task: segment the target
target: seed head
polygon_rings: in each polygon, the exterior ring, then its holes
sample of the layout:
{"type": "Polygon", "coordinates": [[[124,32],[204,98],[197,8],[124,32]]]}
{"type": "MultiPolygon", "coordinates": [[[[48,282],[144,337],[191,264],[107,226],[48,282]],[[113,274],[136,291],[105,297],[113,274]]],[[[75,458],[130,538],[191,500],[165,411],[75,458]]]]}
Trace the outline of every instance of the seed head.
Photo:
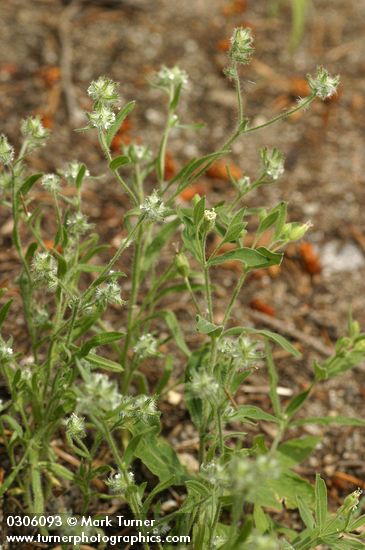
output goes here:
{"type": "Polygon", "coordinates": [[[0,134],[0,160],[4,165],[8,165],[9,164],[13,161],[14,157],[14,149],[9,143],[7,138],[4,134],[0,134]]]}
{"type": "Polygon", "coordinates": [[[229,56],[232,61],[242,64],[247,64],[251,61],[251,57],[254,50],[253,45],[253,39],[251,29],[239,27],[235,29],[231,38],[231,47],[229,51],[229,56]]]}
{"type": "Polygon", "coordinates": [[[329,75],[328,71],[322,67],[318,67],[317,72],[315,77],[313,77],[309,74],[307,75],[308,83],[312,92],[318,97],[323,100],[327,99],[331,97],[336,94],[340,79],[339,74],[333,77],[329,75]]]}

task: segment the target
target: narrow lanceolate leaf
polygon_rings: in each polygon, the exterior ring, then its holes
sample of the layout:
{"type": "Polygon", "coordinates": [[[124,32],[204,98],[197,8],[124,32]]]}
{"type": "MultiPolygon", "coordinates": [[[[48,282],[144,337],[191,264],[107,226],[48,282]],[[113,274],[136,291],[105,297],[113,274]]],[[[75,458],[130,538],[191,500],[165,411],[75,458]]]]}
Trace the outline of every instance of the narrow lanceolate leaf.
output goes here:
{"type": "Polygon", "coordinates": [[[326,417],[309,417],[301,419],[296,420],[291,423],[291,426],[301,426],[309,424],[320,425],[331,425],[333,424],[343,426],[352,426],[365,427],[365,420],[360,419],[352,417],[336,416],[328,416],[326,417]]]}
{"type": "Polygon", "coordinates": [[[110,169],[113,171],[117,170],[120,167],[124,165],[129,164],[130,161],[128,156],[122,155],[121,155],[112,160],[109,164],[110,169]]]}
{"type": "Polygon", "coordinates": [[[122,108],[116,116],[115,120],[107,132],[106,137],[106,142],[108,146],[110,146],[114,136],[115,136],[119,129],[121,125],[130,112],[134,109],[136,101],[130,101],[122,108]]]}
{"type": "Polygon", "coordinates": [[[86,166],[83,164],[81,164],[81,165],[78,172],[75,183],[76,189],[80,189],[82,185],[82,183],[86,173],[86,166]]]}
{"type": "Polygon", "coordinates": [[[315,491],[315,515],[317,524],[320,530],[322,530],[325,524],[327,516],[327,490],[326,485],[324,481],[320,476],[320,474],[316,474],[315,491]]]}
{"type": "Polygon", "coordinates": [[[41,178],[43,174],[42,173],[38,173],[28,177],[24,183],[21,186],[18,192],[19,193],[23,195],[25,197],[26,195],[37,181],[41,178]]]}
{"type": "Polygon", "coordinates": [[[307,503],[298,495],[297,498],[298,507],[301,518],[305,526],[309,529],[314,529],[315,523],[313,515],[307,503]]]}
{"type": "Polygon", "coordinates": [[[94,348],[98,346],[105,345],[119,340],[123,338],[125,334],[121,332],[105,332],[98,334],[86,342],[81,348],[79,353],[79,357],[84,357],[94,348]]]}
{"type": "Polygon", "coordinates": [[[250,268],[267,267],[273,265],[280,265],[284,254],[273,253],[264,247],[260,247],[255,249],[243,247],[225,253],[215,257],[208,261],[209,266],[222,264],[227,261],[236,260],[244,263],[246,267],[250,268]]]}
{"type": "Polygon", "coordinates": [[[88,353],[88,360],[93,366],[112,372],[120,372],[124,370],[122,366],[114,361],[111,360],[93,353],[88,353]]]}
{"type": "Polygon", "coordinates": [[[9,301],[0,308],[0,328],[6,318],[10,308],[13,301],[13,299],[10,299],[9,301]]]}
{"type": "Polygon", "coordinates": [[[197,331],[203,334],[208,334],[211,336],[218,336],[222,333],[223,329],[223,326],[214,324],[199,315],[196,316],[197,326],[197,331]]]}
{"type": "Polygon", "coordinates": [[[299,410],[306,400],[310,394],[311,388],[307,390],[298,394],[291,399],[285,410],[287,417],[291,417],[292,416],[299,410]]]}

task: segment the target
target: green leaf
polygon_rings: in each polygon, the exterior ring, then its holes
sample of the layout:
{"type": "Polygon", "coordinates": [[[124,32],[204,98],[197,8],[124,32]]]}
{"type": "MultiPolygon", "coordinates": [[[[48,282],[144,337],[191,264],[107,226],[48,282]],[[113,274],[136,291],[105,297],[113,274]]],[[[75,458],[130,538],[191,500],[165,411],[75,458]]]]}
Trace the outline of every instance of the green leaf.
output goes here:
{"type": "Polygon", "coordinates": [[[0,327],[1,327],[6,318],[10,308],[13,301],[13,299],[12,297],[9,301],[0,308],[0,327]]]}
{"type": "Polygon", "coordinates": [[[109,164],[109,168],[113,171],[115,171],[120,167],[130,163],[130,161],[129,157],[125,156],[124,154],[113,159],[109,164]]]}
{"type": "Polygon", "coordinates": [[[205,319],[199,315],[197,315],[196,318],[197,323],[197,327],[196,327],[198,332],[204,334],[208,334],[211,336],[219,336],[222,332],[224,327],[221,325],[216,325],[205,319]]]}
{"type": "Polygon", "coordinates": [[[246,405],[242,405],[244,406],[239,406],[235,412],[230,415],[229,420],[236,421],[243,421],[246,419],[255,420],[259,421],[259,420],[276,423],[279,423],[279,420],[274,416],[264,411],[260,408],[256,406],[246,405]]]}
{"type": "Polygon", "coordinates": [[[175,340],[176,344],[181,351],[188,357],[190,356],[190,351],[185,342],[184,335],[182,331],[179,323],[173,311],[168,310],[164,310],[156,313],[151,317],[162,317],[164,320],[175,340]]]}
{"type": "Polygon", "coordinates": [[[106,134],[106,142],[109,148],[112,141],[126,117],[132,112],[135,106],[136,102],[134,101],[130,101],[122,108],[116,116],[114,123],[111,125],[106,134]]]}
{"type": "Polygon", "coordinates": [[[176,193],[177,194],[181,193],[190,183],[190,178],[197,169],[201,167],[205,163],[207,163],[207,169],[210,162],[220,158],[227,155],[230,151],[226,150],[209,154],[204,156],[197,159],[192,159],[187,165],[182,168],[170,182],[170,185],[180,180],[176,193]]]}
{"type": "Polygon", "coordinates": [[[155,392],[158,396],[166,386],[171,376],[173,369],[174,364],[173,359],[171,355],[167,355],[165,362],[164,369],[162,376],[160,376],[158,383],[155,389],[155,392]]]}
{"type": "Polygon", "coordinates": [[[69,470],[60,464],[52,462],[48,462],[50,463],[47,463],[47,470],[55,474],[55,475],[68,481],[74,481],[75,476],[73,472],[69,470]]]}
{"type": "Polygon", "coordinates": [[[269,531],[270,526],[270,522],[268,518],[264,512],[261,506],[255,503],[254,508],[253,516],[255,524],[255,525],[259,532],[263,534],[269,531]]]}
{"type": "Polygon", "coordinates": [[[309,436],[307,437],[297,438],[289,440],[279,446],[276,453],[276,457],[282,466],[287,468],[291,468],[296,465],[302,463],[307,457],[311,455],[313,451],[318,444],[321,438],[317,437],[309,436]]]}
{"type": "Polygon", "coordinates": [[[81,188],[83,180],[85,176],[86,171],[86,167],[85,164],[81,164],[78,173],[76,177],[75,184],[77,190],[79,190],[81,188]]]}
{"type": "Polygon", "coordinates": [[[98,346],[105,345],[119,340],[125,337],[125,333],[119,332],[103,332],[98,334],[83,344],[80,351],[78,355],[80,358],[84,357],[94,348],[98,346]]]}
{"type": "Polygon", "coordinates": [[[302,520],[304,524],[308,529],[313,530],[315,526],[315,523],[313,515],[307,503],[302,499],[300,495],[298,495],[297,498],[297,502],[300,515],[302,520]]]}
{"type": "Polygon", "coordinates": [[[193,222],[196,229],[202,220],[204,216],[205,206],[205,196],[202,196],[195,205],[193,211],[193,222]]]}
{"type": "Polygon", "coordinates": [[[178,481],[186,477],[185,471],[179,461],[178,457],[173,449],[163,438],[152,435],[148,435],[141,439],[140,443],[135,451],[134,455],[140,459],[150,471],[158,477],[161,482],[174,476],[177,481],[178,481]]]}
{"type": "Polygon", "coordinates": [[[26,195],[31,189],[36,182],[37,181],[41,178],[43,174],[39,173],[29,176],[26,180],[21,186],[18,192],[18,194],[22,194],[24,198],[26,195]]]}
{"type": "Polygon", "coordinates": [[[215,257],[208,261],[209,266],[222,264],[227,261],[235,260],[240,261],[245,264],[246,267],[250,268],[267,267],[273,265],[279,265],[282,260],[283,254],[274,253],[262,247],[255,249],[243,247],[225,253],[215,257]]]}
{"type": "Polygon", "coordinates": [[[315,491],[315,512],[316,522],[320,530],[321,531],[325,525],[326,520],[327,516],[327,489],[326,485],[324,481],[320,476],[320,474],[316,474],[315,491]]]}
{"type": "Polygon", "coordinates": [[[296,420],[291,423],[291,426],[301,426],[309,424],[320,425],[331,425],[333,424],[343,426],[352,426],[365,427],[365,420],[357,419],[359,418],[340,416],[327,416],[325,417],[309,417],[301,419],[296,420]]]}
{"type": "Polygon", "coordinates": [[[6,423],[21,440],[23,436],[23,430],[20,424],[14,418],[7,414],[2,414],[1,417],[1,421],[6,423]]]}
{"type": "Polygon", "coordinates": [[[297,474],[291,471],[285,471],[278,478],[268,482],[282,503],[283,499],[286,507],[290,509],[297,509],[297,499],[298,495],[311,506],[312,506],[314,499],[314,493],[312,485],[307,481],[297,474]]]}
{"type": "Polygon", "coordinates": [[[290,418],[291,417],[300,409],[308,397],[310,393],[312,388],[310,387],[309,389],[293,397],[289,402],[285,410],[285,412],[286,416],[290,418]]]}
{"type": "Polygon", "coordinates": [[[120,364],[113,361],[104,357],[102,357],[93,353],[88,353],[88,360],[93,366],[104,369],[105,370],[113,372],[121,372],[125,369],[120,364]]]}

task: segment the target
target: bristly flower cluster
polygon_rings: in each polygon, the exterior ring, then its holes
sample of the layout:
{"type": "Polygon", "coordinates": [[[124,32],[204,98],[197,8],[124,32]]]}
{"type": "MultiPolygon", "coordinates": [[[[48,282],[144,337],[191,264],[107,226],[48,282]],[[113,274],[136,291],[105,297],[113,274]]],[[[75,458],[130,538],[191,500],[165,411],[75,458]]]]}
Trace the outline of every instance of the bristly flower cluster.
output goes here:
{"type": "Polygon", "coordinates": [[[96,293],[96,302],[104,308],[109,304],[114,304],[122,306],[126,304],[127,302],[121,298],[121,289],[118,283],[114,281],[111,281],[104,285],[97,288],[96,293]]]}
{"type": "Polygon", "coordinates": [[[88,94],[94,101],[92,113],[86,113],[89,121],[89,127],[94,127],[101,131],[107,130],[114,123],[116,116],[113,109],[116,103],[119,99],[119,96],[117,92],[118,85],[110,79],[105,77],[100,77],[91,83],[88,89],[88,94]]]}
{"type": "Polygon", "coordinates": [[[109,487],[111,492],[115,494],[124,494],[130,487],[130,486],[134,484],[134,475],[131,471],[127,471],[123,472],[120,471],[115,474],[111,475],[105,483],[109,487]]]}
{"type": "Polygon", "coordinates": [[[186,72],[177,66],[170,68],[162,66],[155,76],[152,82],[155,86],[166,91],[175,90],[179,87],[184,87],[188,82],[188,76],[186,72]]]}
{"type": "Polygon", "coordinates": [[[281,151],[274,147],[270,152],[267,148],[260,149],[260,154],[265,174],[274,180],[277,180],[284,172],[284,156],[281,151]]]}
{"type": "Polygon", "coordinates": [[[54,193],[58,192],[60,188],[60,177],[57,175],[52,173],[50,174],[45,174],[42,178],[41,183],[44,188],[48,191],[54,193]]]}
{"type": "Polygon", "coordinates": [[[329,98],[336,94],[340,79],[339,74],[333,77],[329,75],[328,71],[322,67],[318,67],[317,72],[315,77],[313,77],[309,74],[307,75],[308,83],[313,94],[314,94],[321,99],[324,100],[329,98]]]}
{"type": "Polygon", "coordinates": [[[0,134],[0,162],[1,162],[5,165],[9,164],[13,161],[14,157],[14,149],[10,144],[7,138],[3,133],[1,136],[0,134]]]}
{"type": "Polygon", "coordinates": [[[147,218],[153,221],[160,221],[164,219],[167,214],[167,210],[162,200],[155,189],[150,196],[146,197],[144,201],[140,206],[141,212],[145,214],[147,218]]]}
{"type": "Polygon", "coordinates": [[[78,410],[87,415],[90,410],[90,406],[100,411],[113,411],[120,405],[122,398],[118,389],[117,383],[105,374],[96,372],[96,373],[91,372],[87,373],[85,382],[80,387],[80,396],[78,400],[78,410]]]}
{"type": "Polygon", "coordinates": [[[33,117],[29,117],[22,121],[21,128],[22,135],[27,139],[28,147],[29,150],[45,145],[45,143],[49,135],[49,131],[43,126],[40,116],[33,117]]]}
{"type": "Polygon", "coordinates": [[[70,417],[66,418],[64,422],[65,424],[68,435],[72,438],[76,438],[83,439],[86,435],[84,418],[79,416],[75,413],[72,413],[70,417]]]}
{"type": "Polygon", "coordinates": [[[134,347],[134,351],[137,356],[141,359],[158,355],[158,342],[152,334],[148,333],[141,336],[134,347]]]}
{"type": "Polygon", "coordinates": [[[158,416],[159,413],[156,407],[156,400],[153,396],[141,395],[136,396],[138,397],[130,396],[124,396],[119,407],[121,419],[122,418],[126,420],[132,419],[131,420],[147,422],[154,417],[158,416]]]}
{"type": "Polygon", "coordinates": [[[9,342],[5,342],[1,336],[0,337],[0,359],[3,363],[7,363],[13,359],[13,350],[9,342]]]}
{"type": "Polygon", "coordinates": [[[53,290],[57,287],[58,283],[57,272],[57,266],[56,261],[52,255],[47,252],[39,252],[34,255],[32,262],[32,270],[35,282],[39,284],[45,284],[49,290],[53,290]]]}
{"type": "MultiPolygon", "coordinates": [[[[69,183],[75,183],[77,178],[77,176],[81,168],[82,164],[75,160],[74,160],[70,162],[69,163],[66,169],[63,173],[65,178],[66,178],[69,183]]],[[[89,170],[86,170],[85,175],[85,177],[91,176],[89,170]]]]}
{"type": "Polygon", "coordinates": [[[251,29],[247,28],[239,27],[235,29],[233,34],[231,38],[231,46],[229,52],[229,56],[232,61],[242,64],[246,64],[250,63],[252,54],[254,50],[253,45],[253,39],[251,29]]]}

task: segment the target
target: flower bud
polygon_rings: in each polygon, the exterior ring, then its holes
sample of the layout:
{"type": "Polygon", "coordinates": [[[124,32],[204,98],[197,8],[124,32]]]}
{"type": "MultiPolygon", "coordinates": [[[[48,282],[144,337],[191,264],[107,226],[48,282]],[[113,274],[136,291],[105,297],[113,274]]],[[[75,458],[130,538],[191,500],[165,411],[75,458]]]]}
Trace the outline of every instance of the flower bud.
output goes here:
{"type": "Polygon", "coordinates": [[[287,242],[292,241],[290,242],[296,241],[302,238],[306,233],[311,226],[312,228],[312,224],[309,220],[305,224],[301,224],[296,222],[290,223],[285,224],[283,228],[282,235],[281,233],[280,239],[287,242]]]}
{"type": "Polygon", "coordinates": [[[100,104],[93,112],[87,114],[89,121],[89,125],[100,130],[106,130],[114,123],[115,119],[115,114],[110,107],[104,104],[100,104]]]}
{"type": "Polygon", "coordinates": [[[314,78],[308,74],[307,77],[308,83],[312,92],[318,97],[323,100],[327,99],[336,94],[340,79],[339,74],[333,77],[329,75],[328,71],[322,67],[318,67],[316,76],[314,78]]]}
{"type": "Polygon", "coordinates": [[[204,220],[208,229],[213,229],[213,228],[215,225],[215,223],[217,215],[214,208],[210,209],[206,209],[204,212],[204,220]]]}
{"type": "Polygon", "coordinates": [[[184,277],[184,278],[189,276],[190,271],[190,267],[189,262],[185,254],[181,252],[180,252],[176,255],[175,260],[175,262],[178,273],[184,277]]]}
{"type": "Polygon", "coordinates": [[[105,308],[109,304],[116,304],[121,306],[126,304],[125,300],[121,299],[121,289],[118,283],[114,281],[112,281],[103,286],[99,286],[96,291],[96,300],[101,306],[105,308]]]}
{"type": "Polygon", "coordinates": [[[188,80],[188,76],[186,72],[177,66],[172,67],[174,68],[169,68],[163,65],[155,76],[153,83],[156,87],[166,90],[175,89],[180,85],[183,87],[187,84],[188,80]]]}
{"type": "Polygon", "coordinates": [[[49,135],[49,131],[44,127],[39,116],[29,117],[24,120],[21,125],[21,131],[23,136],[28,139],[30,147],[33,148],[39,147],[44,145],[46,140],[49,135]]]}
{"type": "Polygon", "coordinates": [[[284,170],[284,156],[281,151],[274,147],[270,152],[267,148],[260,149],[260,155],[265,173],[274,180],[276,180],[283,174],[284,170]]]}
{"type": "Polygon", "coordinates": [[[251,29],[239,27],[235,29],[233,34],[231,38],[231,47],[229,51],[229,57],[234,61],[238,63],[244,64],[248,64],[250,62],[252,54],[254,50],[252,46],[253,40],[251,29]]]}
{"type": "Polygon", "coordinates": [[[109,486],[111,492],[114,493],[122,494],[126,492],[130,486],[134,484],[134,474],[128,470],[124,473],[120,472],[110,476],[106,482],[105,482],[107,486],[109,486]]]}
{"type": "Polygon", "coordinates": [[[3,134],[1,135],[0,136],[0,160],[4,165],[8,165],[9,164],[13,161],[14,157],[14,149],[9,143],[7,137],[3,134]]]}
{"type": "Polygon", "coordinates": [[[6,342],[0,337],[0,360],[5,364],[13,359],[13,353],[14,353],[12,348],[9,344],[9,342],[10,341],[6,342]]]}

